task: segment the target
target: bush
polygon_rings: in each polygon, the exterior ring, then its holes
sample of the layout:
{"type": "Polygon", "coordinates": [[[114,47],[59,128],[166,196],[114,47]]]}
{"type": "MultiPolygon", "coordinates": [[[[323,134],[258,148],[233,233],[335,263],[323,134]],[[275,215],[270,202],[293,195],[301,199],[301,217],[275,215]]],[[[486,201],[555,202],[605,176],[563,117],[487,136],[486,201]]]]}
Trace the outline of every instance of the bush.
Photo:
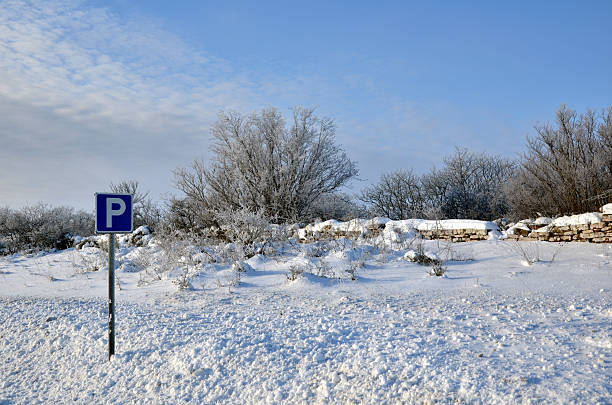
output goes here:
{"type": "Polygon", "coordinates": [[[506,188],[506,195],[515,219],[540,216],[550,216],[567,215],[595,211],[608,202],[612,194],[612,106],[600,113],[589,110],[584,114],[579,115],[564,105],[557,111],[555,124],[536,125],[537,136],[527,139],[527,152],[524,154],[518,171],[506,188]]]}
{"type": "MultiPolygon", "coordinates": [[[[425,251],[421,240],[419,244],[418,243],[416,250],[410,249],[404,255],[404,259],[423,265],[430,266],[428,273],[430,275],[440,277],[444,276],[447,270],[444,260],[436,253],[425,251]]],[[[445,252],[447,257],[449,252],[445,252]]]]}
{"type": "Polygon", "coordinates": [[[316,261],[309,261],[302,263],[294,264],[289,267],[289,271],[286,275],[288,281],[293,281],[303,277],[304,274],[307,273],[323,278],[338,278],[339,275],[335,273],[329,264],[324,260],[324,259],[320,259],[316,261]]]}
{"type": "Polygon", "coordinates": [[[310,269],[309,268],[303,265],[293,265],[289,267],[289,271],[286,275],[288,281],[294,281],[302,277],[303,277],[304,273],[308,271],[310,269]]]}
{"type": "Polygon", "coordinates": [[[438,277],[443,277],[448,269],[440,263],[433,263],[431,268],[429,272],[429,276],[430,275],[438,277]]]}
{"type": "Polygon", "coordinates": [[[203,271],[204,267],[204,263],[198,259],[198,251],[191,241],[181,235],[174,233],[166,233],[161,231],[156,233],[154,241],[154,245],[146,248],[138,254],[130,258],[130,267],[145,270],[140,275],[139,284],[144,284],[172,277],[172,282],[180,289],[190,289],[193,279],[203,271]]]}
{"type": "Polygon", "coordinates": [[[202,222],[212,219],[207,213],[244,209],[254,212],[262,211],[265,216],[280,222],[301,220],[310,216],[315,201],[325,194],[333,192],[357,175],[356,166],[335,143],[335,127],[332,119],[315,117],[313,109],[294,108],[291,126],[287,126],[280,113],[272,108],[246,117],[237,113],[221,113],[212,133],[215,142],[212,151],[214,155],[209,167],[197,160],[188,168],[180,168],[175,171],[176,186],[187,196],[190,205],[198,205],[197,214],[203,215],[202,222]]]}
{"type": "Polygon", "coordinates": [[[491,220],[504,216],[508,209],[503,190],[503,186],[513,174],[515,169],[515,162],[498,156],[490,155],[485,153],[477,154],[462,148],[458,148],[453,155],[444,158],[444,167],[440,169],[433,169],[421,178],[426,211],[432,212],[438,209],[441,216],[433,219],[450,218],[491,220]]]}
{"type": "Polygon", "coordinates": [[[409,261],[417,263],[423,265],[439,265],[442,263],[439,257],[435,254],[431,252],[427,252],[423,250],[423,249],[420,245],[416,250],[410,249],[404,254],[404,258],[409,261]]]}
{"type": "Polygon", "coordinates": [[[424,199],[421,180],[413,174],[411,170],[398,170],[391,173],[383,174],[377,184],[364,188],[359,197],[361,201],[367,204],[376,215],[387,217],[394,220],[421,217],[424,211],[424,199]]]}
{"type": "Polygon", "coordinates": [[[382,176],[378,183],[363,190],[359,198],[368,205],[375,214],[395,219],[404,219],[412,217],[423,217],[432,219],[453,218],[464,218],[490,220],[504,216],[508,209],[503,192],[503,186],[513,173],[516,164],[512,161],[498,156],[474,153],[462,148],[458,148],[454,154],[444,158],[444,166],[440,169],[433,169],[419,178],[409,170],[399,170],[382,176]]]}
{"type": "Polygon", "coordinates": [[[6,207],[0,209],[0,239],[5,254],[10,254],[22,251],[30,251],[48,249],[63,249],[72,246],[73,236],[80,235],[85,236],[93,234],[94,223],[92,215],[83,211],[77,211],[69,207],[52,207],[41,203],[17,210],[6,207]]]}
{"type": "Polygon", "coordinates": [[[186,197],[182,199],[172,198],[167,202],[166,213],[161,222],[162,227],[166,233],[170,230],[183,233],[191,233],[196,235],[201,234],[206,230],[215,224],[214,212],[206,209],[196,201],[189,197],[186,197]]]}
{"type": "Polygon", "coordinates": [[[344,221],[352,219],[366,216],[367,214],[364,209],[357,205],[350,195],[335,192],[323,194],[314,201],[308,215],[304,220],[310,222],[319,222],[331,219],[336,219],[344,221]]]}
{"type": "Polygon", "coordinates": [[[112,193],[123,194],[131,194],[133,197],[133,224],[135,228],[146,225],[154,229],[162,219],[162,213],[158,206],[149,198],[149,192],[143,192],[140,188],[139,182],[135,180],[125,180],[116,184],[111,182],[110,188],[112,193]]]}
{"type": "Polygon", "coordinates": [[[242,248],[245,257],[252,257],[256,253],[258,246],[271,241],[274,237],[274,230],[270,223],[264,216],[262,211],[256,212],[252,212],[246,209],[242,209],[237,211],[223,211],[215,213],[215,217],[223,236],[230,242],[236,244],[242,248]]]}

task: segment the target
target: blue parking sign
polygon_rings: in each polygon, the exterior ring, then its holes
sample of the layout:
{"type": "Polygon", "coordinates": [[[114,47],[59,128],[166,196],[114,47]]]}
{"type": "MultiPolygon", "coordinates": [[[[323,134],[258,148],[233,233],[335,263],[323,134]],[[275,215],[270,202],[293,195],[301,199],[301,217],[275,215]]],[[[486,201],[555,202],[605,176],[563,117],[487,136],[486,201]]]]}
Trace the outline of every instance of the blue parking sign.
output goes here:
{"type": "Polygon", "coordinates": [[[95,193],[95,227],[96,234],[123,233],[129,233],[133,231],[133,217],[132,194],[127,194],[95,193]]]}

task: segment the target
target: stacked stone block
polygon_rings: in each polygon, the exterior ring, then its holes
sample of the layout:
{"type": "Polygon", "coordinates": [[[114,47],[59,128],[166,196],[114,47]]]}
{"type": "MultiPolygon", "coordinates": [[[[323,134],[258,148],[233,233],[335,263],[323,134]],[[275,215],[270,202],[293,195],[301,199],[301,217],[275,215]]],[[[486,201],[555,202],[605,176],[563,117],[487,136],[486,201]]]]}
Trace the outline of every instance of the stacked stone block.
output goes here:
{"type": "MultiPolygon", "coordinates": [[[[578,242],[605,243],[612,243],[612,203],[602,207],[602,213],[591,213],[570,217],[563,217],[555,220],[543,217],[535,220],[525,220],[515,224],[505,236],[507,240],[521,241],[578,242]]],[[[370,220],[355,220],[344,223],[332,220],[322,223],[315,227],[311,226],[297,230],[296,237],[301,242],[311,242],[319,240],[329,240],[341,238],[355,239],[363,237],[377,237],[386,229],[386,222],[379,219],[370,220]]],[[[424,239],[429,240],[441,239],[456,242],[463,242],[485,240],[489,239],[492,232],[500,233],[495,225],[486,229],[437,229],[430,226],[426,229],[412,229],[424,239]]],[[[398,229],[393,232],[402,232],[398,229]]]]}
{"type": "Polygon", "coordinates": [[[455,229],[451,230],[436,230],[418,231],[422,238],[428,240],[434,240],[438,239],[443,240],[449,240],[453,242],[463,242],[483,240],[487,240],[489,236],[487,230],[465,229],[455,229]]]}
{"type": "MultiPolygon", "coordinates": [[[[365,225],[365,232],[361,230],[341,229],[336,228],[330,225],[323,226],[320,230],[316,231],[309,229],[302,229],[298,233],[298,240],[303,243],[312,242],[322,240],[332,240],[344,237],[348,239],[357,239],[361,237],[376,237],[380,235],[385,228],[385,224],[375,223],[365,225]]],[[[462,242],[486,240],[490,237],[488,231],[483,229],[443,229],[437,230],[415,230],[424,240],[448,240],[454,242],[462,242]]]]}
{"type": "Polygon", "coordinates": [[[529,235],[532,239],[555,242],[580,241],[598,243],[608,243],[612,242],[612,223],[609,221],[599,223],[572,225],[556,227],[551,227],[550,229],[536,230],[529,235]]]}
{"type": "Polygon", "coordinates": [[[542,222],[526,220],[513,227],[514,234],[507,234],[507,240],[530,241],[571,242],[569,241],[600,243],[612,243],[612,204],[608,204],[602,208],[602,214],[585,214],[590,216],[588,223],[568,224],[567,223],[560,225],[553,220],[548,224],[542,222]]]}

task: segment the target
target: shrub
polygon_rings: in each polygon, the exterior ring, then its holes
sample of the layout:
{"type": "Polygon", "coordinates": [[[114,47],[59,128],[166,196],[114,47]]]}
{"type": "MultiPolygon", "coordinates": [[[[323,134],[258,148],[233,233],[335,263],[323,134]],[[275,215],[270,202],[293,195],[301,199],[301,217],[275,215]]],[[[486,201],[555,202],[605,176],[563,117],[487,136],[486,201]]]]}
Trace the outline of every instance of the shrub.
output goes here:
{"type": "Polygon", "coordinates": [[[215,213],[215,218],[224,237],[229,241],[240,246],[244,253],[245,257],[252,257],[257,251],[258,245],[263,244],[269,241],[273,238],[274,234],[273,228],[263,214],[263,211],[253,212],[246,209],[241,209],[236,211],[225,210],[215,213]]]}
{"type": "Polygon", "coordinates": [[[214,215],[213,211],[208,210],[192,198],[186,197],[182,199],[178,199],[173,197],[167,201],[166,213],[161,224],[168,232],[170,230],[175,232],[190,233],[195,235],[202,234],[213,225],[215,225],[214,215]]]}
{"type": "Polygon", "coordinates": [[[422,216],[424,209],[424,197],[420,179],[413,174],[411,170],[398,170],[388,174],[383,174],[377,184],[364,188],[359,197],[360,200],[368,205],[374,213],[395,220],[418,217],[422,216]]]}
{"type": "Polygon", "coordinates": [[[340,274],[336,274],[331,267],[328,262],[323,259],[318,259],[320,260],[312,261],[310,260],[306,262],[301,263],[293,264],[289,267],[289,271],[286,275],[288,281],[293,281],[303,276],[305,272],[316,276],[324,278],[340,278],[340,274]]]}
{"type": "Polygon", "coordinates": [[[508,209],[503,190],[503,186],[513,174],[515,169],[515,162],[498,156],[490,155],[485,153],[477,154],[464,148],[457,148],[454,154],[444,158],[444,167],[440,169],[432,169],[429,173],[422,176],[421,180],[425,201],[426,211],[435,212],[438,208],[440,216],[431,219],[452,218],[460,218],[490,220],[504,216],[508,209]]]}
{"type": "Polygon", "coordinates": [[[440,277],[444,276],[447,270],[447,268],[440,263],[433,263],[431,268],[429,272],[429,274],[433,276],[440,277]]]}
{"type": "Polygon", "coordinates": [[[503,216],[508,210],[503,191],[503,186],[513,173],[515,168],[515,162],[501,157],[475,153],[463,148],[458,148],[454,154],[444,158],[444,166],[440,169],[433,169],[419,178],[409,170],[399,170],[382,176],[377,184],[367,187],[362,192],[359,199],[368,205],[373,213],[395,219],[404,219],[412,217],[424,217],[432,219],[453,218],[464,218],[490,220],[503,216]]]}
{"type": "MultiPolygon", "coordinates": [[[[439,277],[443,276],[446,272],[447,268],[444,264],[445,260],[441,259],[440,255],[436,254],[432,252],[425,251],[421,240],[420,243],[416,246],[416,250],[410,249],[405,253],[404,258],[412,262],[416,262],[416,263],[430,267],[428,274],[439,277]]],[[[443,252],[447,254],[449,252],[443,252]]],[[[439,248],[437,249],[441,252],[439,248]]]]}
{"type": "Polygon", "coordinates": [[[41,203],[16,210],[6,207],[0,209],[0,240],[4,247],[4,252],[10,254],[20,251],[50,249],[64,249],[72,245],[72,237],[76,235],[92,235],[94,223],[92,215],[83,211],[76,211],[72,208],[63,206],[53,207],[41,203]]]}
{"type": "Polygon", "coordinates": [[[322,194],[314,201],[308,213],[303,220],[311,222],[319,222],[331,219],[336,219],[344,221],[365,216],[367,215],[364,209],[356,204],[352,197],[346,194],[334,192],[322,194]]]}
{"type": "Polygon", "coordinates": [[[145,192],[140,189],[139,181],[134,180],[124,180],[116,184],[112,182],[110,186],[111,192],[119,194],[131,194],[133,197],[133,217],[134,229],[144,225],[147,225],[154,229],[161,220],[162,218],[162,213],[159,207],[155,204],[153,202],[149,196],[149,191],[145,192]]]}
{"type": "Polygon", "coordinates": [[[302,277],[303,277],[304,272],[307,272],[308,268],[306,266],[302,265],[293,265],[289,267],[289,271],[286,275],[288,281],[294,281],[302,277]]]}
{"type": "Polygon", "coordinates": [[[409,249],[404,255],[404,258],[408,260],[422,265],[426,265],[441,264],[441,261],[438,256],[430,252],[426,252],[419,248],[416,250],[409,249]]]}
{"type": "Polygon", "coordinates": [[[356,166],[335,143],[335,125],[331,119],[315,117],[314,110],[298,107],[293,110],[292,124],[288,127],[280,113],[273,108],[247,116],[236,113],[221,113],[212,132],[214,141],[212,162],[208,166],[197,160],[188,168],[180,168],[175,171],[176,186],[185,193],[191,204],[199,205],[199,214],[204,214],[208,211],[219,212],[231,210],[246,209],[253,212],[263,211],[265,216],[281,222],[301,219],[308,217],[315,201],[325,194],[333,192],[357,175],[356,166]]]}
{"type": "Polygon", "coordinates": [[[536,125],[537,136],[527,139],[527,151],[523,156],[518,171],[506,188],[506,195],[515,219],[539,216],[553,216],[574,214],[595,211],[607,202],[612,194],[612,106],[599,113],[589,110],[584,114],[579,115],[564,105],[557,111],[555,124],[536,125]]]}
{"type": "Polygon", "coordinates": [[[187,239],[178,234],[164,233],[161,232],[156,235],[155,242],[158,251],[143,255],[138,256],[134,262],[137,267],[145,269],[144,275],[141,273],[141,284],[153,281],[161,280],[172,275],[175,276],[172,281],[179,289],[188,289],[192,288],[192,281],[203,269],[203,264],[195,258],[198,252],[194,245],[187,239]]]}

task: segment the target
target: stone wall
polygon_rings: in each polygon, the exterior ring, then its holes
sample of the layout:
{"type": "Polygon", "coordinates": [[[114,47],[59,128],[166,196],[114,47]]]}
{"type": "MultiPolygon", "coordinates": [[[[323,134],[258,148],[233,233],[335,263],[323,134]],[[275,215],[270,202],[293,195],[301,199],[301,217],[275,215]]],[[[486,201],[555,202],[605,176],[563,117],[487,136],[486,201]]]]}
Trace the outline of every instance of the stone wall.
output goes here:
{"type": "Polygon", "coordinates": [[[439,239],[457,242],[479,241],[494,238],[519,241],[541,241],[558,242],[575,241],[597,243],[612,243],[612,203],[601,208],[602,213],[589,213],[552,219],[543,217],[535,220],[522,220],[503,231],[494,222],[471,220],[443,220],[437,221],[418,219],[413,219],[394,221],[385,218],[357,219],[346,222],[331,220],[295,229],[294,237],[303,243],[321,240],[330,240],[344,237],[349,239],[382,237],[395,241],[418,235],[427,240],[439,239]]]}
{"type": "Polygon", "coordinates": [[[486,221],[466,220],[445,220],[437,221],[416,219],[393,221],[383,218],[375,218],[368,220],[359,219],[343,222],[332,220],[310,225],[296,230],[295,236],[300,242],[305,243],[322,240],[331,240],[344,237],[350,239],[383,237],[393,241],[401,240],[412,235],[419,235],[424,239],[431,240],[436,239],[449,240],[455,242],[461,242],[483,240],[489,239],[492,235],[501,236],[499,229],[494,223],[486,221]]]}
{"type": "Polygon", "coordinates": [[[423,230],[417,231],[423,239],[430,240],[434,240],[438,239],[445,240],[449,240],[453,242],[465,242],[483,240],[488,240],[491,236],[491,230],[465,229],[460,229],[446,230],[423,230]]]}
{"type": "Polygon", "coordinates": [[[538,224],[534,223],[515,229],[513,233],[509,233],[505,236],[508,240],[529,241],[534,241],[536,240],[554,242],[574,241],[598,243],[612,243],[612,213],[599,214],[599,220],[591,221],[587,223],[564,223],[564,221],[552,222],[547,225],[538,224]]]}

